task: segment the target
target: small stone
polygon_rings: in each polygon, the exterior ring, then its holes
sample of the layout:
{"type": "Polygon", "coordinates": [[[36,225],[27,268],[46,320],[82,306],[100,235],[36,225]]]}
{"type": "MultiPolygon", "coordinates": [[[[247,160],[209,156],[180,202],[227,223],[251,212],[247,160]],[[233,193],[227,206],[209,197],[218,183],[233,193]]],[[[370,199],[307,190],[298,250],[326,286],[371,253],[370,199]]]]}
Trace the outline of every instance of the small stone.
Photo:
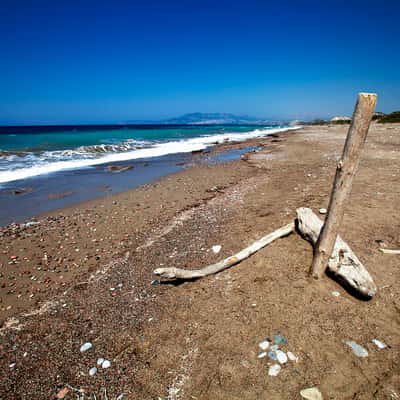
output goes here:
{"type": "Polygon", "coordinates": [[[107,360],[104,360],[101,366],[102,366],[103,369],[106,369],[110,367],[111,366],[111,362],[107,360]]]}
{"type": "Polygon", "coordinates": [[[332,291],[331,294],[336,297],[339,297],[340,295],[341,294],[337,291],[332,291]]]}
{"type": "Polygon", "coordinates": [[[319,208],[319,213],[323,215],[327,213],[327,209],[323,208],[321,208],[320,210],[319,208]]]}
{"type": "Polygon", "coordinates": [[[298,362],[298,357],[293,354],[293,353],[289,351],[290,352],[287,352],[288,359],[292,361],[298,362]]]}
{"type": "Polygon", "coordinates": [[[259,345],[260,348],[265,351],[266,350],[269,348],[270,342],[267,340],[260,342],[259,345]]]}
{"type": "Polygon", "coordinates": [[[288,357],[287,357],[286,353],[280,350],[277,350],[276,353],[277,359],[279,363],[283,364],[287,362],[288,361],[288,357]]]}
{"type": "Polygon", "coordinates": [[[212,246],[212,249],[215,254],[218,254],[220,251],[222,247],[221,245],[214,245],[216,246],[212,246]]]}
{"type": "Polygon", "coordinates": [[[267,352],[269,353],[267,354],[270,359],[271,357],[271,359],[276,361],[277,359],[277,355],[275,351],[269,351],[271,352],[267,352]]]}
{"type": "Polygon", "coordinates": [[[285,345],[288,341],[287,338],[284,337],[284,336],[277,334],[278,335],[274,335],[274,343],[276,344],[285,343],[285,345]]]}
{"type": "Polygon", "coordinates": [[[58,399],[64,399],[67,394],[68,394],[69,390],[67,387],[62,388],[57,394],[56,397],[58,399]]]}
{"type": "Polygon", "coordinates": [[[322,394],[321,393],[318,388],[314,387],[310,388],[304,389],[300,391],[300,395],[305,399],[310,400],[323,400],[322,394]]]}
{"type": "Polygon", "coordinates": [[[362,346],[353,341],[347,341],[346,343],[352,350],[354,354],[358,357],[367,357],[368,355],[368,351],[362,346]]]}
{"type": "Polygon", "coordinates": [[[104,361],[105,361],[104,358],[98,358],[97,363],[98,366],[101,366],[104,361]]]}
{"type": "Polygon", "coordinates": [[[262,352],[258,354],[257,358],[263,358],[268,355],[267,354],[266,352],[262,352]]]}
{"type": "Polygon", "coordinates": [[[383,349],[387,347],[387,345],[383,342],[379,340],[375,339],[372,340],[372,341],[379,349],[383,349]]]}
{"type": "Polygon", "coordinates": [[[271,346],[270,349],[272,351],[277,351],[279,348],[279,346],[275,344],[271,346]]]}
{"type": "Polygon", "coordinates": [[[278,364],[274,364],[269,368],[268,373],[269,376],[276,376],[280,373],[281,369],[281,366],[278,364]]]}
{"type": "Polygon", "coordinates": [[[155,286],[160,284],[162,282],[159,280],[153,280],[152,282],[151,280],[151,285],[155,286]]]}
{"type": "Polygon", "coordinates": [[[80,352],[83,352],[81,353],[85,352],[93,347],[92,343],[88,342],[86,343],[84,343],[80,348],[80,352]]]}
{"type": "Polygon", "coordinates": [[[94,367],[89,370],[89,374],[90,376],[94,376],[97,372],[98,371],[96,367],[94,367]]]}
{"type": "Polygon", "coordinates": [[[117,286],[117,287],[122,288],[123,286],[122,282],[121,284],[120,282],[117,286]]]}
{"type": "Polygon", "coordinates": [[[9,365],[9,369],[10,367],[11,369],[15,367],[16,363],[12,363],[9,365]]]}

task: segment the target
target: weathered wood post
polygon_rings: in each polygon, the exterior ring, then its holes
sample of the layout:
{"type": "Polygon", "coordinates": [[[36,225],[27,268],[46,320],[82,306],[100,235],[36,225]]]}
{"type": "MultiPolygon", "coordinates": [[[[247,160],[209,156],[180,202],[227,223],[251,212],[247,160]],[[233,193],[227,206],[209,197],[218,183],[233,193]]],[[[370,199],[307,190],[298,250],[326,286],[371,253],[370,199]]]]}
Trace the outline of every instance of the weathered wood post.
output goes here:
{"type": "Polygon", "coordinates": [[[362,147],[366,139],[369,127],[375,107],[377,95],[370,93],[359,93],[357,102],[354,111],[351,124],[349,129],[341,159],[338,163],[326,219],[321,231],[315,247],[311,271],[312,276],[317,279],[323,275],[326,269],[329,258],[331,256],[342,220],[345,206],[345,202],[351,190],[353,179],[358,166],[362,147]]]}

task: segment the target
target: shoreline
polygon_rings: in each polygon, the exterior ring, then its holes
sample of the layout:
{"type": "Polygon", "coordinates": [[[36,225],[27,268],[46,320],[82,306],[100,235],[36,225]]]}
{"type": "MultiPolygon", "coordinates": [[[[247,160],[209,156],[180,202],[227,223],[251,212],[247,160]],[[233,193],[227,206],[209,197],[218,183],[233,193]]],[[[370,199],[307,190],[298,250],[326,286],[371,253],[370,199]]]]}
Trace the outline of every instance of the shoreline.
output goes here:
{"type": "MultiPolygon", "coordinates": [[[[227,161],[241,156],[240,149],[245,149],[247,143],[257,143],[259,138],[252,138],[237,142],[230,142],[212,145],[205,149],[186,153],[175,153],[162,156],[121,161],[111,163],[106,162],[93,167],[60,171],[47,175],[41,175],[20,181],[5,183],[0,190],[0,203],[2,207],[0,218],[0,226],[4,227],[9,224],[22,222],[28,219],[33,218],[52,211],[81,203],[88,200],[133,189],[139,186],[153,181],[161,177],[180,170],[197,163],[200,157],[208,158],[210,163],[227,161]],[[230,152],[235,152],[239,153],[231,156],[230,152]]],[[[274,137],[280,133],[295,131],[291,128],[270,134],[274,137]]]]}
{"type": "Polygon", "coordinates": [[[44,287],[32,278],[40,273],[24,274],[28,262],[45,269],[39,280],[49,277],[47,292],[24,293],[21,309],[8,309],[10,318],[1,328],[1,354],[7,365],[1,372],[4,398],[53,398],[63,387],[68,389],[67,399],[75,398],[75,387],[90,396],[106,386],[110,399],[124,393],[126,399],[167,397],[178,392],[181,399],[253,398],[294,399],[302,388],[317,384],[324,396],[366,400],[387,397],[391,391],[399,393],[398,372],[400,366],[398,308],[400,274],[397,257],[382,254],[378,247],[396,248],[400,245],[398,216],[400,163],[400,125],[383,127],[372,125],[346,212],[341,234],[367,267],[380,289],[374,299],[368,302],[356,301],[335,282],[326,277],[317,282],[307,279],[312,256],[311,246],[295,234],[272,244],[236,266],[219,274],[190,282],[152,284],[154,268],[164,265],[193,269],[214,263],[237,252],[255,240],[292,220],[297,207],[326,208],[337,160],[340,155],[348,127],[307,127],[295,134],[287,133],[277,138],[259,139],[260,151],[247,154],[243,159],[223,164],[197,166],[164,177],[157,181],[132,190],[63,210],[62,217],[56,213],[43,224],[2,238],[2,266],[28,287],[44,287]],[[285,351],[292,351],[299,359],[298,363],[286,363],[278,377],[268,377],[268,359],[257,359],[259,342],[278,333],[289,340],[285,351]],[[354,340],[369,349],[369,359],[358,359],[344,346],[345,340],[354,340]],[[92,377],[87,373],[100,356],[111,360],[111,367],[92,377]],[[79,347],[88,340],[95,346],[91,351],[80,355],[79,347]],[[379,351],[371,342],[372,337],[384,341],[389,347],[379,351]],[[223,246],[219,254],[212,252],[213,245],[223,246]]]}

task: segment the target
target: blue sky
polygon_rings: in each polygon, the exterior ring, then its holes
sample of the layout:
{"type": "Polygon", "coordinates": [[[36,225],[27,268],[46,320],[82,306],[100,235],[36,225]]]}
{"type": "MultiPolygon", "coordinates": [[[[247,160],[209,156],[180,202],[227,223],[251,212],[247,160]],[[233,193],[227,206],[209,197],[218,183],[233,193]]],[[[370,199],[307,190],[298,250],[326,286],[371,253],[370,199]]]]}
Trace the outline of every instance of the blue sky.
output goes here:
{"type": "Polygon", "coordinates": [[[373,91],[379,93],[378,110],[389,112],[400,108],[400,1],[268,1],[229,1],[219,0],[187,1],[57,0],[0,0],[0,124],[98,123],[162,119],[190,112],[229,112],[269,118],[312,118],[351,114],[357,91],[373,91]]]}

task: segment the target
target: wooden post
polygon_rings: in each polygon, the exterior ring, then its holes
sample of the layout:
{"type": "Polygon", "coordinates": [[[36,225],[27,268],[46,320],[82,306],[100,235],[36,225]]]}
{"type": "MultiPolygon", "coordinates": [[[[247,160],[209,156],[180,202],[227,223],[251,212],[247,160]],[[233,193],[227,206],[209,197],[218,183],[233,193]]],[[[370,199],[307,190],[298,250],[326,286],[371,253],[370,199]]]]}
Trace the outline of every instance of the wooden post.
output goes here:
{"type": "Polygon", "coordinates": [[[329,204],[327,216],[315,247],[311,271],[312,276],[317,279],[321,277],[324,273],[333,250],[343,216],[346,200],[351,190],[353,178],[359,163],[362,146],[365,142],[369,127],[375,107],[377,95],[368,93],[359,93],[357,102],[355,107],[351,124],[349,129],[341,159],[338,163],[334,182],[329,204]]]}

